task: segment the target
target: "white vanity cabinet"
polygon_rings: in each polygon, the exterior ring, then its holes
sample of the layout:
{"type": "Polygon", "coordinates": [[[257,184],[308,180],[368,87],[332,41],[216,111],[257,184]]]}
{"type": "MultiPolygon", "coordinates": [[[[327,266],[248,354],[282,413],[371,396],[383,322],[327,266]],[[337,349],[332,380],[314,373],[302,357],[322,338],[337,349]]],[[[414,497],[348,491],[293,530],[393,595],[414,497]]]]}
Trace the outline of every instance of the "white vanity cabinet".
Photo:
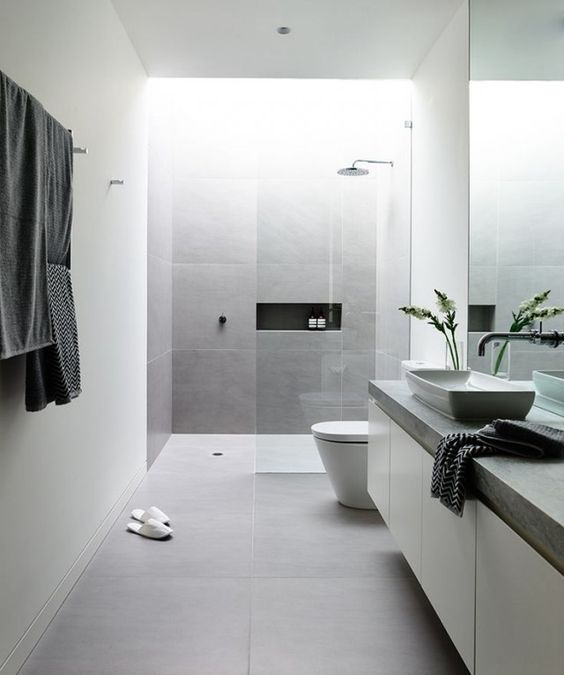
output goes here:
{"type": "Polygon", "coordinates": [[[389,528],[402,552],[419,581],[421,574],[421,510],[422,488],[422,453],[424,449],[396,424],[391,420],[390,449],[390,483],[389,528]]]}
{"type": "Polygon", "coordinates": [[[564,671],[564,577],[485,505],[478,503],[477,510],[476,626],[476,675],[562,675],[564,671]]]}
{"type": "Polygon", "coordinates": [[[395,539],[470,672],[474,675],[564,675],[564,577],[485,505],[472,497],[466,500],[463,519],[456,516],[430,496],[433,457],[371,400],[369,418],[368,484],[370,493],[395,539]]]}
{"type": "Polygon", "coordinates": [[[385,523],[389,526],[390,469],[390,430],[391,420],[373,401],[369,399],[368,410],[368,472],[367,489],[385,523]]]}
{"type": "Polygon", "coordinates": [[[476,512],[477,500],[467,499],[462,519],[448,510],[436,499],[430,498],[430,488],[433,464],[433,458],[421,447],[423,468],[422,473],[422,520],[421,543],[421,585],[470,672],[474,672],[475,578],[476,534],[476,512]]]}

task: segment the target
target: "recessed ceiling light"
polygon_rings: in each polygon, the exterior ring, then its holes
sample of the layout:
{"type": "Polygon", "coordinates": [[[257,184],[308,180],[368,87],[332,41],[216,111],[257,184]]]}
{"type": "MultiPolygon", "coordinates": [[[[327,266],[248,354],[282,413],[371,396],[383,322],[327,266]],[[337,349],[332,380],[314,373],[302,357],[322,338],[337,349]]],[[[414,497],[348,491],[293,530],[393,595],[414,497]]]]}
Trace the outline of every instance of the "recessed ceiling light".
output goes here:
{"type": "Polygon", "coordinates": [[[281,26],[277,28],[277,33],[281,35],[286,35],[290,33],[291,32],[291,28],[286,26],[281,26]]]}

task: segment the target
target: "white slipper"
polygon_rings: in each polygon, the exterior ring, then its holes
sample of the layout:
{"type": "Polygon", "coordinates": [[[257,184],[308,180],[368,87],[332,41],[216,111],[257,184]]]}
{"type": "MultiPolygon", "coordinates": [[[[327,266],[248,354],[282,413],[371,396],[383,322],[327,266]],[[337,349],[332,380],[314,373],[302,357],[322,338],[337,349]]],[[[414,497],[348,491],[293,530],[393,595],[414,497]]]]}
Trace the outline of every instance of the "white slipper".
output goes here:
{"type": "Polygon", "coordinates": [[[128,523],[127,530],[148,538],[155,539],[162,539],[172,534],[173,530],[169,527],[158,521],[150,518],[146,523],[132,522],[128,523]]]}
{"type": "Polygon", "coordinates": [[[141,522],[146,522],[150,519],[158,520],[157,521],[166,525],[170,523],[170,518],[162,511],[158,508],[152,505],[148,510],[138,509],[134,509],[131,514],[131,517],[141,522]]]}

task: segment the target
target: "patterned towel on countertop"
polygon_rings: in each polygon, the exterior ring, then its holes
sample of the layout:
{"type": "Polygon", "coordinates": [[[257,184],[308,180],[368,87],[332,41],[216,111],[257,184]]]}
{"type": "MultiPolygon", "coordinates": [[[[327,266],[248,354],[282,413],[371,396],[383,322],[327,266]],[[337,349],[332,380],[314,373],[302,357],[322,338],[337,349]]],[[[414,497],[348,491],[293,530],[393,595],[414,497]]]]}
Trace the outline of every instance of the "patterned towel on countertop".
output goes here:
{"type": "Polygon", "coordinates": [[[446,436],[440,441],[437,447],[432,474],[431,489],[431,496],[439,499],[441,503],[455,514],[462,517],[464,508],[467,480],[473,458],[496,454],[495,449],[485,444],[478,434],[468,433],[454,433],[446,436]]]}
{"type": "Polygon", "coordinates": [[[543,425],[523,421],[501,420],[494,420],[491,425],[487,425],[476,433],[456,433],[445,436],[437,446],[431,482],[431,496],[439,499],[441,503],[458,516],[463,514],[467,481],[473,458],[505,453],[527,458],[538,459],[545,457],[564,456],[564,431],[543,425]]]}
{"type": "Polygon", "coordinates": [[[531,422],[514,420],[498,420],[493,421],[491,425],[487,425],[478,432],[479,436],[491,446],[501,451],[520,456],[531,458],[556,457],[560,456],[564,457],[564,431],[548,426],[531,422]]]}

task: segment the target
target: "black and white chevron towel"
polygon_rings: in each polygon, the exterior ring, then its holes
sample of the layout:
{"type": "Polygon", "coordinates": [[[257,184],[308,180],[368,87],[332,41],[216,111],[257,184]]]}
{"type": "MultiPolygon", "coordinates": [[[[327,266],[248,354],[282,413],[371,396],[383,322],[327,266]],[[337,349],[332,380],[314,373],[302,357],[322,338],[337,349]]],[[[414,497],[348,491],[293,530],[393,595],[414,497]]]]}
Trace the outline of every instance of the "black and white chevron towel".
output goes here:
{"type": "Polygon", "coordinates": [[[54,401],[57,406],[68,403],[81,394],[81,381],[78,336],[70,269],[61,264],[47,264],[48,278],[49,306],[51,317],[53,344],[41,350],[28,354],[26,392],[26,407],[28,411],[37,411],[45,408],[47,404],[54,401]]]}
{"type": "Polygon", "coordinates": [[[524,421],[502,420],[496,420],[475,433],[449,434],[442,439],[437,446],[431,482],[431,496],[439,499],[441,503],[458,516],[463,516],[466,490],[473,458],[502,454],[508,454],[533,459],[541,459],[545,457],[564,457],[564,431],[547,426],[524,421]]]}
{"type": "Polygon", "coordinates": [[[495,450],[489,446],[485,445],[478,434],[464,433],[446,435],[438,444],[435,456],[431,485],[431,496],[439,499],[441,503],[461,518],[463,514],[468,476],[471,466],[472,458],[495,454],[495,450]]]}

